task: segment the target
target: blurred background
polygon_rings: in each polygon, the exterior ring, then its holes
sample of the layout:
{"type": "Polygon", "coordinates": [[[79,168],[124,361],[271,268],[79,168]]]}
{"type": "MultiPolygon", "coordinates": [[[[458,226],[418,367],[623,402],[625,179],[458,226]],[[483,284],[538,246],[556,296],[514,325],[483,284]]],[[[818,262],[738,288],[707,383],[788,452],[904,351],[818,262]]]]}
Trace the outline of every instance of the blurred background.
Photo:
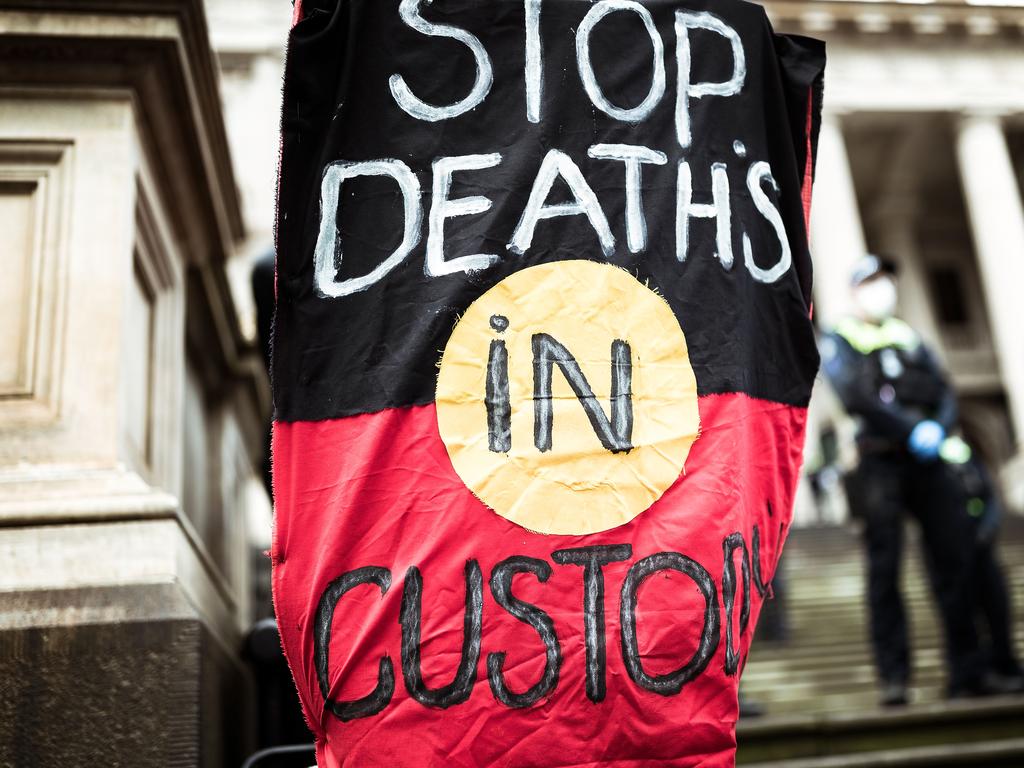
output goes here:
{"type": "MultiPolygon", "coordinates": [[[[259,747],[306,739],[287,675],[275,653],[267,557],[272,526],[265,460],[270,401],[252,278],[272,248],[280,89],[291,6],[287,0],[0,0],[0,581],[0,766],[237,766],[259,747]]],[[[1024,2],[871,2],[788,0],[764,3],[777,30],[825,38],[829,59],[812,220],[816,323],[824,330],[849,311],[849,269],[868,250],[890,255],[900,265],[900,313],[937,351],[959,394],[964,431],[993,471],[1008,511],[999,546],[1019,617],[1024,589],[1024,204],[1024,2]]],[[[881,713],[867,637],[862,549],[840,480],[854,464],[853,427],[823,381],[811,406],[804,479],[776,591],[744,675],[744,692],[766,715],[740,722],[740,763],[782,765],[1024,765],[1024,699],[1007,697],[957,703],[944,701],[941,642],[912,526],[902,573],[915,646],[911,707],[881,713]]],[[[1020,648],[1024,622],[1013,627],[1020,648]]]]}

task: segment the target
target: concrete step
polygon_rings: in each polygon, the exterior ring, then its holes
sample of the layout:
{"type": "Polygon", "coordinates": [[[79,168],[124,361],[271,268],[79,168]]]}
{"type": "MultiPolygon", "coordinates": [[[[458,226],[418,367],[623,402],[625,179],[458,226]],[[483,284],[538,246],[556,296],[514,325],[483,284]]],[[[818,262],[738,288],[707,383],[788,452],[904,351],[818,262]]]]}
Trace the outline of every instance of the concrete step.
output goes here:
{"type": "MultiPolygon", "coordinates": [[[[740,722],[737,733],[738,745],[737,763],[744,765],[794,764],[797,759],[815,760],[804,765],[832,765],[820,761],[824,758],[857,758],[862,760],[849,765],[927,765],[927,762],[885,762],[896,752],[904,752],[898,759],[919,760],[924,753],[908,754],[907,750],[938,747],[941,754],[968,745],[1002,744],[1006,749],[1005,754],[994,748],[989,756],[994,759],[1001,754],[1019,755],[1024,732],[1024,697],[1005,697],[968,701],[924,703],[900,709],[882,710],[872,706],[857,712],[829,712],[766,718],[740,722]]],[[[983,759],[985,750],[979,748],[978,759],[983,759]]],[[[941,765],[958,765],[963,763],[954,762],[941,765]]]]}
{"type": "Polygon", "coordinates": [[[929,746],[889,750],[873,751],[869,753],[768,762],[750,763],[748,768],[778,768],[783,765],[787,768],[877,768],[881,766],[890,766],[894,768],[973,768],[985,766],[1004,766],[1008,768],[1020,768],[1024,763],[1024,738],[968,744],[929,746]]]}
{"type": "MultiPolygon", "coordinates": [[[[749,663],[758,666],[785,663],[800,666],[816,667],[824,660],[832,659],[839,663],[854,663],[859,659],[871,659],[871,651],[866,638],[848,636],[823,639],[811,649],[796,651],[792,642],[783,647],[771,646],[764,644],[758,645],[756,637],[749,663]]],[[[913,659],[917,660],[919,654],[940,654],[943,648],[943,643],[937,632],[933,630],[928,632],[912,630],[913,659]]],[[[1013,636],[1018,646],[1024,642],[1024,627],[1017,626],[1014,631],[1013,636]]]]}
{"type": "MultiPolygon", "coordinates": [[[[761,643],[755,638],[746,674],[763,666],[787,664],[797,668],[805,666],[809,668],[825,665],[831,660],[837,665],[843,663],[854,663],[860,659],[870,660],[871,652],[867,639],[866,631],[816,637],[814,644],[808,643],[809,635],[794,628],[793,635],[798,638],[783,646],[761,643]]],[[[911,624],[914,663],[923,654],[928,657],[941,655],[942,639],[934,622],[911,624]]],[[[1014,631],[1014,637],[1018,646],[1024,644],[1024,624],[1018,623],[1014,631]]]]}

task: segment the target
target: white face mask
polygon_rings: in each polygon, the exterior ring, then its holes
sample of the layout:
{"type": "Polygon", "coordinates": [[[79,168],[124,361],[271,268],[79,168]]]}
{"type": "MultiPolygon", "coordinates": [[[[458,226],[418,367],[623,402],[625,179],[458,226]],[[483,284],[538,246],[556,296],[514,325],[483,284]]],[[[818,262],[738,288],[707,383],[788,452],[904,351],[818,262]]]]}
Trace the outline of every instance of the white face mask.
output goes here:
{"type": "Polygon", "coordinates": [[[897,291],[894,279],[884,275],[870,280],[856,288],[854,292],[854,298],[858,306],[867,318],[876,321],[880,321],[890,318],[895,314],[897,303],[897,291]]]}

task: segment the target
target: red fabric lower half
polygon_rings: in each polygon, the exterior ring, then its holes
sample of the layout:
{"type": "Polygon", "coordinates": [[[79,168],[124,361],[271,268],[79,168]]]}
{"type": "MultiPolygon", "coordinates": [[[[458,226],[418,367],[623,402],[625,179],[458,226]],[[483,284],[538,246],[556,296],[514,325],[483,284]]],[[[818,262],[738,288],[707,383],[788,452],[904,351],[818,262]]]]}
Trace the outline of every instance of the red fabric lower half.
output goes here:
{"type": "MultiPolygon", "coordinates": [[[[276,526],[273,549],[275,604],[284,646],[308,720],[318,740],[318,766],[405,766],[727,766],[734,760],[738,673],[726,673],[727,624],[731,624],[741,671],[763,600],[755,582],[750,586],[749,622],[740,633],[744,588],[741,547],[732,553],[735,598],[731,616],[726,612],[724,540],[739,532],[752,560],[755,525],[758,531],[760,576],[770,581],[789,522],[801,458],[806,410],[732,394],[700,398],[701,435],[691,449],[683,475],[654,505],[630,523],[602,533],[579,537],[535,534],[502,519],[477,500],[456,475],[438,433],[433,404],[335,420],[275,424],[273,437],[276,526]],[[721,637],[706,669],[671,696],[642,689],[628,675],[620,640],[620,591],[630,566],[660,551],[680,553],[704,567],[715,583],[721,637]],[[402,679],[400,615],[406,571],[414,565],[422,576],[422,673],[428,687],[439,688],[452,682],[461,657],[466,591],[464,571],[469,560],[478,562],[483,574],[482,648],[470,697],[446,709],[429,708],[411,697],[402,679]],[[504,673],[508,687],[520,693],[536,683],[545,669],[545,647],[535,629],[504,611],[487,585],[495,564],[515,554],[545,560],[552,568],[546,583],[527,573],[514,576],[512,594],[550,615],[563,657],[558,682],[552,693],[529,708],[514,709],[497,702],[488,683],[487,658],[493,652],[505,652],[504,673]],[[391,658],[396,680],[392,699],[379,713],[343,722],[325,708],[315,666],[314,619],[324,589],[342,574],[367,566],[387,568],[392,580],[386,595],[374,584],[353,587],[338,602],[331,626],[327,672],[331,700],[358,700],[377,686],[380,657],[391,658]],[[631,544],[630,559],[604,566],[605,698],[595,704],[585,693],[584,568],[554,563],[553,550],[601,545],[631,544]]],[[[635,614],[639,649],[645,673],[661,676],[682,666],[695,654],[705,625],[706,603],[692,578],[671,569],[647,577],[638,591],[635,614]]]]}

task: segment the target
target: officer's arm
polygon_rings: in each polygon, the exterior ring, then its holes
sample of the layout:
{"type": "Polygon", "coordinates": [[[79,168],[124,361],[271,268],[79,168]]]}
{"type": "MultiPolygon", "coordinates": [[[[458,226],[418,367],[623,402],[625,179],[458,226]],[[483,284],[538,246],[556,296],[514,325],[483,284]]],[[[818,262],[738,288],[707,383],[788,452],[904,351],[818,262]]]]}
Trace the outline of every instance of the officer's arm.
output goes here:
{"type": "Polygon", "coordinates": [[[935,421],[939,423],[948,434],[955,427],[958,417],[958,404],[954,390],[937,358],[927,346],[924,350],[926,360],[933,374],[942,384],[942,396],[934,417],[935,421]]]}
{"type": "Polygon", "coordinates": [[[873,430],[901,443],[906,442],[917,421],[907,415],[893,403],[884,402],[874,385],[868,364],[868,358],[855,350],[847,341],[837,334],[831,333],[822,340],[821,349],[824,371],[846,410],[852,415],[862,418],[873,430]]]}

